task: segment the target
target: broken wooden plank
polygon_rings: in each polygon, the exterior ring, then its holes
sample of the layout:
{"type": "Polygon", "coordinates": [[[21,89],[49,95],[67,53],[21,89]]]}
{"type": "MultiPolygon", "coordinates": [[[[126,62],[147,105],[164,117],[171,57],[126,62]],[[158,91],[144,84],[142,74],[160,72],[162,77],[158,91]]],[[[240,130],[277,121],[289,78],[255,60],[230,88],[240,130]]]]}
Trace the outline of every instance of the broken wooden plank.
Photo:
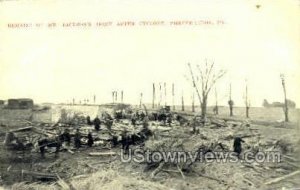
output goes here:
{"type": "Polygon", "coordinates": [[[72,154],[76,153],[75,152],[69,149],[67,149],[68,152],[72,154]]]}
{"type": "Polygon", "coordinates": [[[158,174],[162,169],[165,164],[165,162],[160,162],[157,168],[152,172],[150,176],[152,177],[150,178],[154,178],[156,174],[158,174]]]}
{"type": "Polygon", "coordinates": [[[34,127],[30,126],[28,127],[26,127],[15,129],[10,130],[9,132],[19,132],[28,131],[32,129],[34,127]]]}
{"type": "Polygon", "coordinates": [[[90,152],[89,155],[92,156],[109,156],[116,155],[116,152],[90,152]]]}
{"type": "Polygon", "coordinates": [[[300,173],[300,170],[298,170],[296,171],[291,173],[277,178],[271,180],[265,183],[265,185],[268,185],[279,182],[283,180],[296,175],[300,173]]]}
{"type": "Polygon", "coordinates": [[[21,171],[22,179],[24,175],[28,175],[41,177],[46,178],[56,179],[57,177],[55,174],[45,173],[33,171],[23,170],[21,171]]]}
{"type": "Polygon", "coordinates": [[[285,155],[283,155],[283,157],[289,160],[294,162],[298,162],[299,160],[291,156],[285,155]]]}
{"type": "Polygon", "coordinates": [[[56,175],[58,179],[57,184],[64,190],[70,190],[74,188],[71,188],[69,184],[62,179],[57,173],[56,175]]]}

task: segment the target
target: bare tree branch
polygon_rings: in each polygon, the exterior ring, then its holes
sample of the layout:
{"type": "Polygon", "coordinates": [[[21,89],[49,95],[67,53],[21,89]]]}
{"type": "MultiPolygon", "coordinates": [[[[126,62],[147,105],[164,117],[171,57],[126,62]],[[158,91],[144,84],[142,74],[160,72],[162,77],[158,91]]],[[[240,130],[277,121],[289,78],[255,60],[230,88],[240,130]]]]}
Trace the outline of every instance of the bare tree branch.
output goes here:
{"type": "Polygon", "coordinates": [[[194,75],[191,67],[190,63],[188,63],[189,69],[191,74],[193,85],[197,93],[200,103],[201,105],[202,103],[202,101],[200,93],[196,84],[195,81],[194,75]]]}

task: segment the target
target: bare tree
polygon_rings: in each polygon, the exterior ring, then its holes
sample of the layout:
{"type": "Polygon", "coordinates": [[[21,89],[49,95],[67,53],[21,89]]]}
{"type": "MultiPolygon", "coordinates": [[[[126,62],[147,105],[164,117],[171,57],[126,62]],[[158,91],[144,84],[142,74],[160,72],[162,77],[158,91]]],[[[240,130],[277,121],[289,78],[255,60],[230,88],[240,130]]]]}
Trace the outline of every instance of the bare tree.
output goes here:
{"type": "Polygon", "coordinates": [[[155,83],[153,83],[152,88],[153,93],[152,96],[152,109],[156,108],[155,107],[155,98],[156,100],[155,93],[156,93],[155,90],[155,83]]]}
{"type": "Polygon", "coordinates": [[[246,84],[245,91],[245,97],[244,97],[246,109],[246,117],[249,118],[249,113],[250,105],[250,101],[248,97],[248,85],[247,80],[245,80],[246,84]]]}
{"type": "Polygon", "coordinates": [[[192,112],[195,112],[195,108],[194,97],[194,91],[191,98],[192,98],[192,112]]]}
{"type": "Polygon", "coordinates": [[[229,93],[229,99],[228,103],[230,112],[230,116],[233,116],[233,109],[234,101],[232,99],[232,87],[230,82],[229,93]]]}
{"type": "Polygon", "coordinates": [[[288,110],[289,112],[288,107],[288,103],[286,93],[286,89],[285,78],[284,74],[281,74],[280,76],[282,83],[283,90],[284,94],[284,105],[285,121],[287,122],[289,121],[288,110]]]}
{"type": "Polygon", "coordinates": [[[182,107],[181,111],[182,111],[186,110],[184,108],[184,97],[182,92],[181,104],[182,102],[182,107]]]}
{"type": "Polygon", "coordinates": [[[214,112],[217,116],[219,114],[218,101],[217,89],[215,87],[215,103],[214,112]]]}
{"type": "Polygon", "coordinates": [[[175,87],[173,82],[172,84],[172,99],[173,111],[175,111],[175,87]]]}
{"type": "Polygon", "coordinates": [[[142,108],[142,103],[143,93],[140,93],[140,103],[139,108],[142,108]]]}
{"type": "Polygon", "coordinates": [[[205,63],[204,68],[201,68],[198,64],[197,67],[198,71],[198,75],[195,75],[192,68],[190,63],[188,63],[188,64],[193,85],[196,91],[198,98],[200,102],[201,110],[201,114],[202,118],[206,118],[207,106],[208,96],[211,89],[220,78],[226,73],[224,70],[220,70],[216,72],[214,66],[214,62],[208,63],[206,59],[205,63]]]}
{"type": "Polygon", "coordinates": [[[124,93],[123,89],[121,92],[121,103],[123,103],[124,93]]]}

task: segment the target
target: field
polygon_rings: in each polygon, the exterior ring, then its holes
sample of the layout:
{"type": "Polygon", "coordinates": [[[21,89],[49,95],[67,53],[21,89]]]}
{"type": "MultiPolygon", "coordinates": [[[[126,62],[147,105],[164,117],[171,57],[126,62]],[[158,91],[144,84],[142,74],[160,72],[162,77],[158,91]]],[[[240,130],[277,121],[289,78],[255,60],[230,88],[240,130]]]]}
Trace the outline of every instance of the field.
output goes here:
{"type": "MultiPolygon", "coordinates": [[[[1,143],[0,166],[1,184],[3,188],[14,189],[136,189],[260,189],[269,189],[296,188],[300,186],[298,174],[286,176],[299,171],[300,155],[300,144],[299,109],[290,110],[290,123],[283,122],[283,111],[279,108],[250,108],[250,119],[244,118],[244,108],[234,108],[235,117],[228,117],[228,107],[221,107],[219,116],[210,115],[210,123],[199,128],[199,133],[194,134],[188,125],[179,126],[175,120],[170,127],[156,121],[149,121],[149,128],[154,132],[154,136],[147,140],[142,147],[153,148],[163,145],[171,149],[180,147],[174,146],[173,141],[182,145],[181,150],[192,151],[200,147],[210,148],[214,151],[219,151],[218,147],[212,145],[222,144],[226,151],[232,150],[233,139],[237,136],[243,137],[245,143],[243,144],[244,150],[277,151],[281,153],[281,162],[277,163],[263,162],[237,162],[233,163],[227,162],[194,162],[190,170],[185,170],[184,166],[172,163],[161,166],[155,165],[151,167],[146,163],[139,163],[133,162],[127,163],[121,162],[120,145],[113,147],[105,141],[94,147],[83,146],[77,150],[67,151],[60,151],[58,158],[50,150],[42,160],[39,151],[23,152],[8,151],[1,143]],[[40,180],[28,175],[22,175],[22,170],[59,175],[58,180],[40,180]],[[107,155],[90,156],[92,152],[97,153],[112,152],[116,154],[107,155]],[[251,124],[246,128],[245,124],[251,124]],[[212,122],[220,123],[221,125],[216,124],[212,122]],[[279,181],[271,181],[275,179],[279,181]]],[[[59,126],[52,127],[60,118],[62,110],[66,110],[70,115],[79,114],[93,118],[105,111],[111,113],[113,109],[103,106],[79,106],[55,105],[50,110],[34,112],[27,110],[10,110],[0,109],[0,133],[2,142],[7,131],[28,126],[38,126],[45,131],[56,131],[55,127],[59,126]]],[[[132,127],[124,120],[114,122],[111,130],[118,131],[127,127],[130,131],[132,127]]],[[[191,121],[193,113],[188,109],[184,112],[178,112],[191,121]]],[[[107,133],[106,126],[101,125],[102,130],[98,132],[92,131],[103,138],[107,133]]],[[[80,124],[72,127],[83,129],[93,130],[94,127],[80,124]]],[[[141,148],[140,144],[131,146],[132,149],[141,148]]],[[[142,126],[138,125],[135,130],[142,126]]]]}

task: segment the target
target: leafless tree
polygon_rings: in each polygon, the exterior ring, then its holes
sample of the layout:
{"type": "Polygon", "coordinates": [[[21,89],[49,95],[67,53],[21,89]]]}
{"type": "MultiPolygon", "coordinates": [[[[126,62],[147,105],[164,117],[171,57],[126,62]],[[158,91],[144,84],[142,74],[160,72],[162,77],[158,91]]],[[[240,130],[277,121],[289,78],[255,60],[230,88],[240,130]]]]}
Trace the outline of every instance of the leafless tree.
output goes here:
{"type": "Polygon", "coordinates": [[[182,107],[181,111],[184,111],[185,110],[184,101],[184,97],[182,92],[181,103],[182,103],[182,107]]]}
{"type": "Polygon", "coordinates": [[[217,116],[219,113],[218,101],[218,97],[217,90],[215,87],[215,103],[214,112],[217,116]]]}
{"type": "Polygon", "coordinates": [[[246,84],[245,89],[245,95],[244,99],[246,111],[246,117],[249,118],[250,103],[250,100],[248,96],[248,85],[247,80],[245,80],[246,84]]]}
{"type": "Polygon", "coordinates": [[[217,81],[222,77],[223,77],[226,72],[227,71],[222,70],[216,71],[215,67],[214,66],[214,62],[208,63],[207,59],[204,66],[200,68],[200,65],[197,65],[197,71],[198,75],[196,75],[193,71],[191,64],[189,62],[188,65],[193,85],[196,91],[198,98],[200,102],[201,110],[201,114],[202,118],[205,118],[206,116],[207,109],[207,105],[209,93],[214,86],[217,81]]]}
{"type": "Polygon", "coordinates": [[[286,92],[286,87],[285,78],[284,74],[281,74],[280,76],[282,83],[283,90],[284,94],[284,105],[285,121],[287,122],[289,121],[288,110],[289,112],[288,107],[286,92]]]}
{"type": "Polygon", "coordinates": [[[229,91],[229,98],[228,102],[230,114],[230,116],[233,116],[233,109],[234,101],[232,99],[232,86],[230,82],[229,91]]]}

